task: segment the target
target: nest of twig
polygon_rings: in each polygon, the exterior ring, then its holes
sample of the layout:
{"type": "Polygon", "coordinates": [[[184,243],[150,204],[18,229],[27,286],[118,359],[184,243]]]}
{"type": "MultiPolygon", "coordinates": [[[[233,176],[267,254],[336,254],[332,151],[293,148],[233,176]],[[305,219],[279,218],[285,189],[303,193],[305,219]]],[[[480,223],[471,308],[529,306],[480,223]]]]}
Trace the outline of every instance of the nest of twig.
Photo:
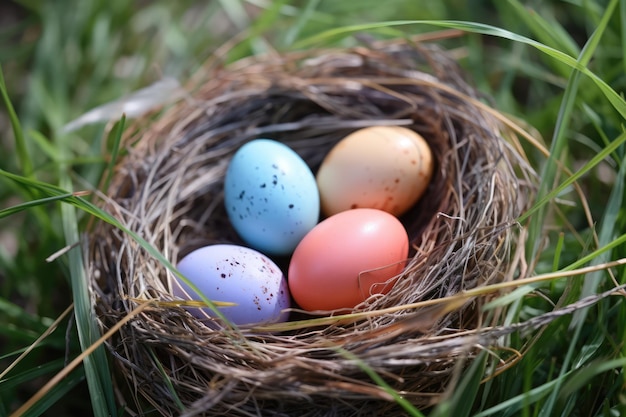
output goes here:
{"type": "Polygon", "coordinates": [[[170,290],[172,273],[129,234],[107,224],[98,224],[92,231],[88,253],[97,315],[104,332],[129,315],[133,315],[106,344],[138,410],[156,409],[164,415],[267,415],[304,416],[397,415],[400,408],[391,395],[366,373],[372,369],[416,408],[432,405],[454,378],[458,359],[475,357],[481,343],[492,341],[483,328],[498,322],[498,314],[482,315],[480,307],[489,297],[453,298],[466,290],[513,279],[521,274],[514,248],[522,248],[520,226],[514,222],[532,198],[534,175],[523,155],[517,138],[518,130],[465,81],[455,60],[435,45],[388,43],[376,46],[311,52],[242,60],[230,66],[209,68],[199,89],[155,119],[141,121],[123,143],[126,154],[118,163],[102,206],[174,264],[192,250],[216,242],[241,243],[228,221],[223,204],[223,177],[230,157],[244,142],[261,137],[283,141],[302,156],[314,172],[333,144],[358,128],[375,125],[399,125],[415,130],[427,140],[437,161],[433,179],[424,197],[401,218],[411,238],[411,258],[392,290],[384,296],[373,296],[355,309],[354,314],[316,317],[294,312],[291,322],[261,327],[207,327],[175,302],[170,290]],[[132,311],[147,300],[151,303],[139,313],[132,311]]]}

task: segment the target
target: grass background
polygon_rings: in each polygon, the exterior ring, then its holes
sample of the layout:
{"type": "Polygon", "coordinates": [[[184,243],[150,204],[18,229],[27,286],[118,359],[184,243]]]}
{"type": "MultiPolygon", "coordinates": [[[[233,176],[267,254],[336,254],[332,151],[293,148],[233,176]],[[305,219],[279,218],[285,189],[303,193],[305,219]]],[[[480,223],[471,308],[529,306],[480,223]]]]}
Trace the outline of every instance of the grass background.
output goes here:
{"type": "MultiPolygon", "coordinates": [[[[625,177],[624,90],[626,83],[626,0],[479,1],[377,0],[344,1],[318,0],[125,1],[23,0],[0,2],[0,61],[9,104],[0,107],[0,322],[0,371],[15,364],[0,380],[0,416],[16,410],[89,344],[89,321],[80,273],[80,254],[75,249],[49,263],[45,259],[78,239],[90,216],[87,205],[62,195],[51,202],[44,199],[64,192],[47,186],[59,186],[69,191],[95,188],[106,169],[115,139],[104,124],[91,125],[71,134],[60,134],[61,126],[92,108],[150,84],[167,74],[185,82],[217,48],[237,35],[243,40],[228,54],[230,61],[252,54],[325,46],[351,46],[357,44],[356,32],[379,39],[434,31],[450,20],[470,22],[465,36],[442,43],[460,53],[460,61],[474,85],[493,98],[495,107],[533,125],[546,140],[550,158],[528,145],[529,156],[543,180],[535,212],[520,220],[529,225],[528,261],[534,275],[626,257],[623,191],[625,177]],[[18,363],[14,360],[50,327],[74,301],[76,310],[61,320],[57,328],[18,363]],[[586,75],[572,69],[575,59],[588,69],[586,75]],[[574,179],[586,197],[582,200],[570,183],[574,179]],[[419,23],[387,24],[399,20],[419,23]],[[601,87],[589,74],[605,83],[601,87]]],[[[479,385],[483,372],[492,373],[493,357],[478,361],[463,375],[459,387],[439,406],[422,413],[433,416],[615,416],[626,415],[626,308],[622,296],[612,296],[581,313],[558,319],[535,333],[510,337],[509,346],[523,354],[517,364],[479,385]]],[[[94,359],[77,368],[26,411],[26,415],[120,415],[105,377],[106,362],[94,359]],[[100,385],[100,395],[87,389],[100,385]]],[[[522,321],[626,281],[623,267],[524,287],[500,303],[510,303],[508,322],[522,321]]]]}

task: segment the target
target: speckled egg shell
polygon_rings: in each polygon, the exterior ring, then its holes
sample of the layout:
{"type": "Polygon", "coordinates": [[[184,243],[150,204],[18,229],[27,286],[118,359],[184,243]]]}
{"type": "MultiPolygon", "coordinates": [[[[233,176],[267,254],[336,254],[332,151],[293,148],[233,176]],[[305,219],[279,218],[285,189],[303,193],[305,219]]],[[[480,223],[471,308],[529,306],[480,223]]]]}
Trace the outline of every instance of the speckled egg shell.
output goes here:
{"type": "MultiPolygon", "coordinates": [[[[288,313],[282,311],[290,306],[290,295],[284,275],[276,264],[266,256],[252,249],[236,245],[220,244],[200,248],[186,255],[177,265],[178,270],[197,287],[210,300],[233,302],[237,306],[220,307],[220,310],[227,319],[236,325],[287,321],[288,313]]],[[[173,295],[188,300],[201,300],[200,296],[183,281],[177,278],[172,283],[173,295]]],[[[210,308],[188,308],[191,313],[201,319],[217,316],[210,308]]]]}
{"type": "Polygon", "coordinates": [[[226,210],[232,225],[242,239],[250,246],[265,253],[276,255],[286,255],[291,253],[307,232],[318,223],[320,209],[319,194],[314,176],[309,167],[296,152],[282,143],[266,139],[258,139],[247,143],[237,151],[230,162],[225,176],[224,189],[226,210]]]}

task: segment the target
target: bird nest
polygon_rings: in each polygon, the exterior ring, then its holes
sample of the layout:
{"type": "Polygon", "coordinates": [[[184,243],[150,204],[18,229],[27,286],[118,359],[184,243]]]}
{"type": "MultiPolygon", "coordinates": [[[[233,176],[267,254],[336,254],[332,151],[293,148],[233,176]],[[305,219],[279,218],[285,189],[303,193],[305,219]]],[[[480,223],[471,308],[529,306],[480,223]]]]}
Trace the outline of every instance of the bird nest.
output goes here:
{"type": "Polygon", "coordinates": [[[143,414],[154,409],[164,415],[256,415],[301,416],[397,415],[401,407],[387,389],[370,378],[373,371],[415,408],[431,406],[450,387],[460,366],[501,335],[483,330],[499,322],[502,313],[480,310],[490,296],[459,297],[468,291],[519,277],[523,230],[515,221],[532,200],[535,177],[520,148],[520,128],[487,104],[488,100],[469,85],[452,56],[433,44],[389,42],[375,46],[298,53],[246,59],[227,66],[213,66],[197,77],[186,98],[157,116],[140,120],[122,141],[123,157],[117,162],[107,193],[99,204],[122,224],[122,228],[103,223],[92,227],[87,251],[95,309],[103,332],[125,321],[106,344],[116,369],[119,392],[128,394],[125,404],[143,414]],[[281,141],[296,151],[315,172],[331,147],[354,130],[374,125],[402,126],[420,133],[431,147],[436,164],[432,180],[422,199],[400,218],[410,237],[410,260],[388,294],[372,296],[349,313],[314,315],[294,310],[289,322],[265,325],[235,326],[217,319],[212,327],[203,324],[177,302],[170,289],[173,273],[163,258],[175,265],[187,252],[214,243],[242,243],[228,221],[223,202],[223,180],[230,156],[243,144],[258,137],[281,141]]]}

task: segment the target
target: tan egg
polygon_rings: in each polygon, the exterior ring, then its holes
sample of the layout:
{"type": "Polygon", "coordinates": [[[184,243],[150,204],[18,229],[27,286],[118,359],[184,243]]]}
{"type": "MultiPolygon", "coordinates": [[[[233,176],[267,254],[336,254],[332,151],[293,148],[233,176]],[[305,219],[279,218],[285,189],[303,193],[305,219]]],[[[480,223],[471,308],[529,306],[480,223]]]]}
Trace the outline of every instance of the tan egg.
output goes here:
{"type": "Polygon", "coordinates": [[[433,173],[433,155],[427,143],[417,132],[401,127],[376,126],[358,130],[347,136],[335,145],[324,159],[318,171],[316,178],[320,194],[322,211],[327,217],[348,209],[362,208],[371,208],[383,210],[397,216],[401,215],[417,202],[427,188],[433,173]]]}

